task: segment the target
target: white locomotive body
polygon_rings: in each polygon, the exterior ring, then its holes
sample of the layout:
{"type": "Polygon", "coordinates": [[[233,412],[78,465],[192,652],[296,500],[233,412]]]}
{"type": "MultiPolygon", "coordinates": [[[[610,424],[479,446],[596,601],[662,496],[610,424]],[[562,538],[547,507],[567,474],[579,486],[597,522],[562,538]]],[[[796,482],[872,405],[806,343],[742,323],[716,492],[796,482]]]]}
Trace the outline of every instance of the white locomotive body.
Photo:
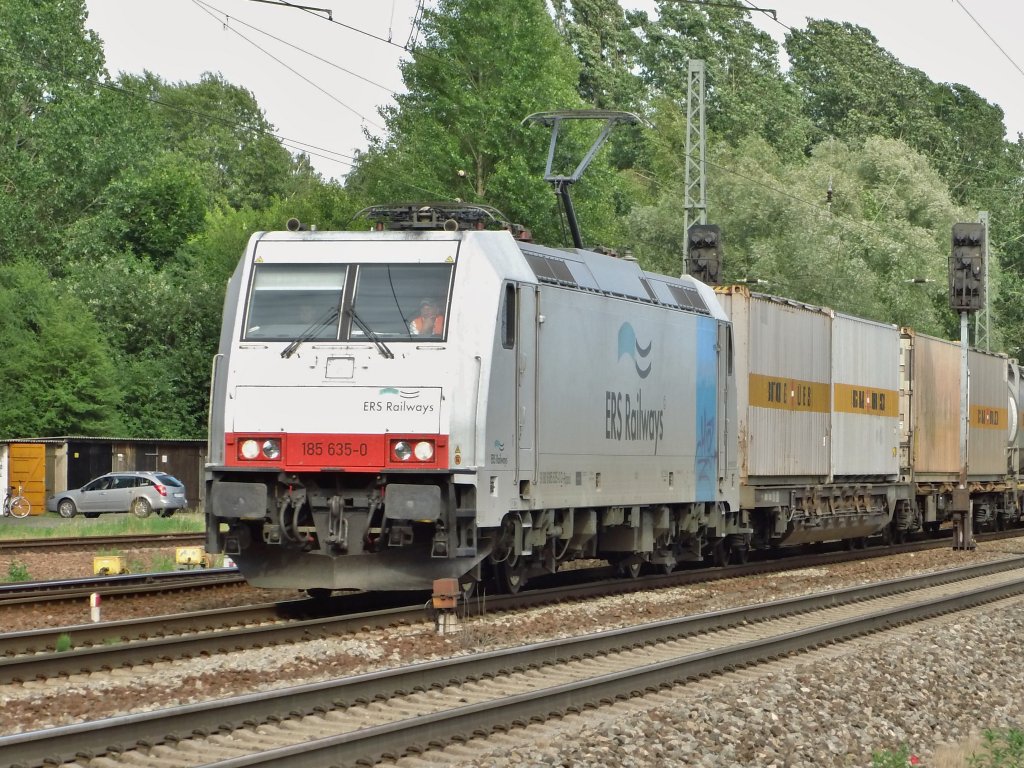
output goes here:
{"type": "Polygon", "coordinates": [[[517,240],[509,231],[419,229],[403,231],[262,233],[254,235],[229,285],[212,385],[210,454],[207,475],[208,551],[229,553],[253,585],[310,589],[426,589],[439,577],[458,577],[468,584],[491,574],[514,591],[532,574],[553,571],[570,558],[605,558],[634,573],[644,561],[671,569],[678,561],[700,559],[718,545],[744,546],[751,533],[740,511],[729,323],[711,289],[692,279],[644,273],[635,262],[583,250],[556,250],[517,240]],[[420,303],[437,303],[441,319],[418,320],[420,303]]]}

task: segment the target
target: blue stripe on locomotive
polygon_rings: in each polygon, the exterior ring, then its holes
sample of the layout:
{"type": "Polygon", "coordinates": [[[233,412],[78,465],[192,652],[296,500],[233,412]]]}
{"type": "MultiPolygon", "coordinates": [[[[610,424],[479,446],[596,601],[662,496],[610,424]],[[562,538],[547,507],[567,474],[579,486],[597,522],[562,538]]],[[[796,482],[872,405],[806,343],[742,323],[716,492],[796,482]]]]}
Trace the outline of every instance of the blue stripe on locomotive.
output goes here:
{"type": "Polygon", "coordinates": [[[717,481],[718,432],[717,425],[718,385],[718,368],[717,351],[718,323],[712,318],[698,318],[696,354],[696,450],[694,471],[696,480],[696,501],[715,501],[717,481]]]}

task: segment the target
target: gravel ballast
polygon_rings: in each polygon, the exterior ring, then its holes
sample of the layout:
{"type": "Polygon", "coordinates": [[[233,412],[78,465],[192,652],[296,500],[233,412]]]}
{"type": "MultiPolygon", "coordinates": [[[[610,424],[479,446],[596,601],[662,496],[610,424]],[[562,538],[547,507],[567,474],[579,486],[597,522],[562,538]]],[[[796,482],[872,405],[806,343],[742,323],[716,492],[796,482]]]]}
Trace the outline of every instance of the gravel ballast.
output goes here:
{"type": "MultiPolygon", "coordinates": [[[[989,727],[1021,727],[1024,698],[1024,601],[1011,600],[757,667],[666,690],[654,695],[510,732],[498,738],[400,761],[406,766],[422,763],[485,766],[630,765],[720,767],[871,766],[871,751],[908,747],[932,768],[964,764],[934,762],[937,747],[989,727]]],[[[300,683],[509,645],[742,605],[996,559],[1024,552],[1024,541],[1010,540],[983,545],[971,553],[942,550],[634,594],[489,616],[468,622],[463,634],[438,638],[427,624],[398,628],[104,673],[0,687],[0,707],[10,714],[0,729],[8,733],[300,683]]]]}

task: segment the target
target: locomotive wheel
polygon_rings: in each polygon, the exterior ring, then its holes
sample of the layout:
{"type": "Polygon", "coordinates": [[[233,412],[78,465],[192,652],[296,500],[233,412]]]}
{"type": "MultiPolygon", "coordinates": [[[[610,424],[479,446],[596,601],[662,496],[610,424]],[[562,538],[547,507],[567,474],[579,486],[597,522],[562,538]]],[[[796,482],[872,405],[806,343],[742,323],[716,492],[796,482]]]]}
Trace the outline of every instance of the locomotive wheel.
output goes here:
{"type": "Polygon", "coordinates": [[[718,567],[724,567],[729,564],[731,548],[726,538],[722,538],[713,545],[712,554],[713,564],[718,567]]]}
{"type": "Polygon", "coordinates": [[[499,565],[499,576],[501,585],[508,594],[518,594],[520,590],[524,587],[527,581],[526,574],[526,567],[522,560],[517,558],[515,561],[505,561],[499,565]]]}
{"type": "Polygon", "coordinates": [[[749,556],[749,547],[745,544],[737,544],[731,547],[731,560],[734,564],[743,565],[747,563],[749,556]]]}

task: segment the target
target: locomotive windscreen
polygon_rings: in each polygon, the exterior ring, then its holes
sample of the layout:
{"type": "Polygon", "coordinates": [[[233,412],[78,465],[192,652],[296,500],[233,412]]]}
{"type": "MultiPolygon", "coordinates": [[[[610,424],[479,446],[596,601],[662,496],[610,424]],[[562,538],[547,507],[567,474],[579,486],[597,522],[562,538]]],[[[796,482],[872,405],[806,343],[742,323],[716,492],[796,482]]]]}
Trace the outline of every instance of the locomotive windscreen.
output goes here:
{"type": "Polygon", "coordinates": [[[254,264],[242,338],[247,341],[267,340],[361,341],[369,336],[397,340],[444,336],[453,268],[453,264],[311,264],[278,262],[254,264]]]}

